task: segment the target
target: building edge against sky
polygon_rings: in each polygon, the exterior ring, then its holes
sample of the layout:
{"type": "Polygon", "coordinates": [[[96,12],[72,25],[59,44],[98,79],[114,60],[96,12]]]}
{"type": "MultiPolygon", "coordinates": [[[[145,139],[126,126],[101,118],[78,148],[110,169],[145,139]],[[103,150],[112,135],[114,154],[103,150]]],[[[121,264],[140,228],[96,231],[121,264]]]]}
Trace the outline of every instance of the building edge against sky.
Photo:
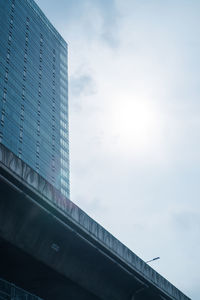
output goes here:
{"type": "Polygon", "coordinates": [[[0,104],[0,142],[25,162],[32,168],[69,198],[70,194],[69,187],[69,150],[68,127],[68,70],[67,59],[68,55],[67,44],[33,0],[1,0],[0,5],[0,95],[1,99],[0,104]]]}

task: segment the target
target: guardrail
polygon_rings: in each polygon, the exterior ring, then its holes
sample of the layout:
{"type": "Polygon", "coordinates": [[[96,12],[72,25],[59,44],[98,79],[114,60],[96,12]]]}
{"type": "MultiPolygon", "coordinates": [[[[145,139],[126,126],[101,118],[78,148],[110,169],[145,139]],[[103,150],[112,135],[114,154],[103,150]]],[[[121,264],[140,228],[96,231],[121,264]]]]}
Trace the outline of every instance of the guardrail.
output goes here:
{"type": "Polygon", "coordinates": [[[42,300],[41,298],[34,295],[18,287],[14,284],[6,281],[6,280],[0,278],[0,300],[42,300]]]}

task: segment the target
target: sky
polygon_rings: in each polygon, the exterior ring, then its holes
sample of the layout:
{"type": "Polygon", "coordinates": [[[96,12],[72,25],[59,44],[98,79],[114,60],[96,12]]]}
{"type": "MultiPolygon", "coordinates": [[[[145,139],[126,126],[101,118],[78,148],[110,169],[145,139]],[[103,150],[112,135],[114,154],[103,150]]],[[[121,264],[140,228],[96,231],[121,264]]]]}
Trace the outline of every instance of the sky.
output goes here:
{"type": "Polygon", "coordinates": [[[71,200],[75,203],[145,261],[160,255],[160,260],[151,263],[152,267],[193,300],[198,300],[200,293],[200,200],[200,94],[199,90],[200,80],[200,1],[195,0],[38,0],[36,2],[68,43],[69,51],[69,117],[71,185],[71,200]]]}

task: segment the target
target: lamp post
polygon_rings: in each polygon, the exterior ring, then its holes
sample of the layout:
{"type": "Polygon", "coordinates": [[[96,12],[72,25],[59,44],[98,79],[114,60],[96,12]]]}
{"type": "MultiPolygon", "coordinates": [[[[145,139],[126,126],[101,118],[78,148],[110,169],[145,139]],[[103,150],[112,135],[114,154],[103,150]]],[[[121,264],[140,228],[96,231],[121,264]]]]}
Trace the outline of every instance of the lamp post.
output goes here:
{"type": "Polygon", "coordinates": [[[160,259],[160,257],[156,257],[152,259],[148,261],[145,262],[147,263],[160,259]]]}

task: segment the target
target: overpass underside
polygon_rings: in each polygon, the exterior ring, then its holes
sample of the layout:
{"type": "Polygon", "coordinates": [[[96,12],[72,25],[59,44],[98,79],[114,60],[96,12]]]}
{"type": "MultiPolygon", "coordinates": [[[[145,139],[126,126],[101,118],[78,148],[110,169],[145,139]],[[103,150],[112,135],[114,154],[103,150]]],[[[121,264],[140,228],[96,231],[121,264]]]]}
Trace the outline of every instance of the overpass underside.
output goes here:
{"type": "Polygon", "coordinates": [[[26,290],[44,299],[51,300],[77,299],[81,300],[114,299],[132,299],[135,292],[135,299],[161,299],[139,280],[135,279],[115,262],[108,257],[96,247],[91,245],[88,241],[80,237],[76,231],[71,230],[50,213],[21,192],[16,190],[13,185],[9,186],[8,182],[1,180],[0,189],[1,198],[0,205],[0,277],[12,282],[26,290]]]}
{"type": "Polygon", "coordinates": [[[61,198],[49,185],[22,162],[4,148],[0,148],[0,277],[46,300],[151,300],[190,300],[183,294],[110,234],[102,227],[88,216],[69,200],[61,198]]]}

